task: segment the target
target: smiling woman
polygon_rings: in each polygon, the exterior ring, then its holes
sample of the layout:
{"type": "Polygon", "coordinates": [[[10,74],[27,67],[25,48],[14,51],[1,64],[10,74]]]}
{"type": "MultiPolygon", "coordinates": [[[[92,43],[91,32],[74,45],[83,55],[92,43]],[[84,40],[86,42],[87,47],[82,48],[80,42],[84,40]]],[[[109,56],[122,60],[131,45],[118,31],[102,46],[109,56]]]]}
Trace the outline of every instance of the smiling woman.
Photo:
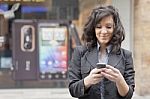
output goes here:
{"type": "Polygon", "coordinates": [[[135,87],[134,79],[134,75],[135,73],[133,65],[132,53],[122,48],[121,49],[121,44],[125,37],[125,33],[124,28],[120,20],[118,10],[114,7],[110,5],[108,6],[99,6],[92,10],[92,13],[91,13],[87,22],[84,27],[84,32],[82,38],[84,42],[84,46],[78,46],[74,51],[68,72],[69,76],[69,88],[70,94],[74,97],[81,99],[131,99],[134,91],[134,85],[135,87]],[[97,68],[96,63],[103,64],[101,63],[106,64],[106,67],[104,68],[101,67],[97,68]]]}
{"type": "Polygon", "coordinates": [[[113,20],[113,16],[108,16],[104,18],[96,25],[96,26],[95,30],[97,39],[98,39],[98,41],[101,45],[102,46],[107,46],[107,45],[111,39],[113,34],[114,29],[113,24],[114,24],[113,20]]]}

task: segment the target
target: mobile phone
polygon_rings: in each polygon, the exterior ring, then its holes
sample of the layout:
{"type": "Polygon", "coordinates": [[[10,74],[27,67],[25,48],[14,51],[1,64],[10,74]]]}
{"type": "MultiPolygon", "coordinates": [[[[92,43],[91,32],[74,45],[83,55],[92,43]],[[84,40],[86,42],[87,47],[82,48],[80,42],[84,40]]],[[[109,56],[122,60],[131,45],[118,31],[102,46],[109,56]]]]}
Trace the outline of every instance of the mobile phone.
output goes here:
{"type": "Polygon", "coordinates": [[[106,64],[104,63],[97,63],[96,65],[97,69],[104,68],[106,68],[106,64]]]}

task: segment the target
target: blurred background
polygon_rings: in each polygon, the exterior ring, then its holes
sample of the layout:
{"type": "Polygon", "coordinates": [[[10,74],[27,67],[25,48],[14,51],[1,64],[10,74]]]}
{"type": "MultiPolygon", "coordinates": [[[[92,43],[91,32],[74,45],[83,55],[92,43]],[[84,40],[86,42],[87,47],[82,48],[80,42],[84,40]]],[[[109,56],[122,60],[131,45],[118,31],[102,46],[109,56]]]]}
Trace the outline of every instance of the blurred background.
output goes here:
{"type": "Polygon", "coordinates": [[[126,33],[126,37],[123,43],[122,47],[131,51],[132,51],[134,60],[134,66],[136,73],[135,79],[136,83],[135,93],[133,99],[148,99],[150,94],[150,71],[149,73],[150,67],[150,39],[150,17],[149,13],[150,7],[150,0],[0,0],[0,94],[2,94],[0,97],[11,99],[18,99],[17,97],[24,99],[66,99],[72,99],[68,91],[67,70],[71,57],[74,48],[79,45],[82,45],[81,36],[83,32],[83,27],[92,9],[96,6],[102,4],[110,4],[115,6],[119,11],[121,19],[125,28],[126,33]]]}

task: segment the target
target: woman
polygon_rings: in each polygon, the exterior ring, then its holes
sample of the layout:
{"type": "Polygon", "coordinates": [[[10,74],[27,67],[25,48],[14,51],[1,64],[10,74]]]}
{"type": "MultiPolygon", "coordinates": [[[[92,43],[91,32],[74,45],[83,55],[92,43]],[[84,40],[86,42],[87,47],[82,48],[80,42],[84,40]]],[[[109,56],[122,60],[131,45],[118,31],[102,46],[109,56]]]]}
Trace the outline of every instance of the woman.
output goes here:
{"type": "Polygon", "coordinates": [[[133,95],[135,83],[134,82],[134,76],[135,72],[133,66],[133,61],[131,52],[121,48],[121,44],[125,37],[125,32],[120,20],[118,12],[113,6],[101,6],[94,9],[93,10],[86,24],[85,23],[84,32],[82,38],[84,42],[84,46],[80,46],[75,48],[72,58],[68,71],[69,77],[69,88],[70,94],[74,97],[81,99],[131,99],[132,95],[133,95]],[[96,63],[103,63],[107,64],[105,68],[96,68],[96,63]]]}

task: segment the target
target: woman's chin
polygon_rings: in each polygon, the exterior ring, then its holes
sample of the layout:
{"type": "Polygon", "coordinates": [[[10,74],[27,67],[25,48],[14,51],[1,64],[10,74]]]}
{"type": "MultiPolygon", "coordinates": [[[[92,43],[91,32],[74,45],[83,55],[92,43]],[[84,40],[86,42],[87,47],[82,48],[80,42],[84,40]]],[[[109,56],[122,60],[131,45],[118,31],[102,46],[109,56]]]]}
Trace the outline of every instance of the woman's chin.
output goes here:
{"type": "Polygon", "coordinates": [[[99,43],[104,45],[108,43],[108,41],[104,40],[103,40],[99,43]]]}

